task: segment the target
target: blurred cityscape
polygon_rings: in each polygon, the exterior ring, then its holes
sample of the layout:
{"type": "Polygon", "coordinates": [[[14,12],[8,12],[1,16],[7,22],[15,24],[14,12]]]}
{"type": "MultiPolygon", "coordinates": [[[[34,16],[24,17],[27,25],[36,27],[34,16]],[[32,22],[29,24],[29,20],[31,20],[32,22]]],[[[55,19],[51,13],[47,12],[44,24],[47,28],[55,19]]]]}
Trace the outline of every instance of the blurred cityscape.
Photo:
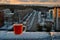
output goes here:
{"type": "Polygon", "coordinates": [[[13,31],[13,24],[20,24],[20,23],[24,25],[25,27],[26,25],[26,31],[31,32],[39,32],[37,31],[42,32],[44,31],[45,32],[53,32],[57,31],[55,32],[60,31],[60,26],[59,28],[60,20],[59,22],[60,18],[60,7],[53,7],[39,6],[29,6],[15,5],[0,5],[0,30],[4,30],[13,31]]]}
{"type": "Polygon", "coordinates": [[[60,0],[0,0],[0,40],[60,40],[60,2],[59,4],[60,0]],[[18,35],[15,34],[13,28],[14,30],[14,24],[23,24],[23,33],[18,35]]]}

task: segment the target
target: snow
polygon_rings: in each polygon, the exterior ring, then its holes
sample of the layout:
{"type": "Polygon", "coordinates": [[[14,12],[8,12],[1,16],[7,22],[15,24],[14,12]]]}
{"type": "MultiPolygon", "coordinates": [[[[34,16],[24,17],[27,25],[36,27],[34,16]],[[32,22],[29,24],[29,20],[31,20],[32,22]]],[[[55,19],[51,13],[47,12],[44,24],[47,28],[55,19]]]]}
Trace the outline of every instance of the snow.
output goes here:
{"type": "Polygon", "coordinates": [[[14,38],[20,39],[24,39],[22,38],[27,39],[34,39],[43,38],[47,38],[51,36],[46,32],[23,32],[22,34],[16,35],[15,36],[14,32],[2,31],[0,31],[0,38],[3,39],[16,39],[14,38]]]}

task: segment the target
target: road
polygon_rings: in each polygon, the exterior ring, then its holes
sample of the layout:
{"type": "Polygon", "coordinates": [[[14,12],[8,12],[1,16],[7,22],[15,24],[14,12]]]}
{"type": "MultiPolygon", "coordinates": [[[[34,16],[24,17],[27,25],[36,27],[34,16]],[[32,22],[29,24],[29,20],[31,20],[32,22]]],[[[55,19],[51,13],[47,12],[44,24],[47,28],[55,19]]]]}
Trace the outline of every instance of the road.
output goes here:
{"type": "Polygon", "coordinates": [[[37,23],[38,19],[38,13],[36,11],[36,15],[33,17],[35,17],[33,23],[33,24],[30,30],[36,32],[37,30],[37,25],[38,21],[37,23]]]}
{"type": "Polygon", "coordinates": [[[27,30],[32,32],[32,31],[36,31],[37,30],[37,21],[38,21],[38,15],[37,12],[34,10],[33,13],[30,14],[31,15],[29,19],[27,24],[27,30]],[[32,15],[31,14],[32,14],[32,15]]]}

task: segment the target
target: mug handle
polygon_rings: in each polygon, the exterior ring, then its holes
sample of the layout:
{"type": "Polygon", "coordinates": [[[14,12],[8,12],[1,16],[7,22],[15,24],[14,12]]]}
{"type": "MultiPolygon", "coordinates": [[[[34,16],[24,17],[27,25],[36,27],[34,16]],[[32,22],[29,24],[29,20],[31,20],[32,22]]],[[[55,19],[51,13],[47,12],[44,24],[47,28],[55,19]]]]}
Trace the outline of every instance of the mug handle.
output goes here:
{"type": "Polygon", "coordinates": [[[22,26],[25,28],[23,32],[26,32],[26,26],[22,26]]]}

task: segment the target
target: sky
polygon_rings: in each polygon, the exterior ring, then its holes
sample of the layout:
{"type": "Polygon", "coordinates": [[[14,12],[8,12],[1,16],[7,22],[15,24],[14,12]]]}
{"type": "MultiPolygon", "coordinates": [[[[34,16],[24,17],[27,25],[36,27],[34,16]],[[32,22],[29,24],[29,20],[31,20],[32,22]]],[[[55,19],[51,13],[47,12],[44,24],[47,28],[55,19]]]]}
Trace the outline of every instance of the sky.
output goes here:
{"type": "Polygon", "coordinates": [[[31,5],[29,4],[34,5],[41,5],[46,6],[44,5],[49,6],[60,5],[60,0],[0,0],[0,4],[20,4],[20,5],[24,4],[22,5],[26,4],[31,5]]]}
{"type": "Polygon", "coordinates": [[[10,3],[16,3],[27,2],[58,2],[59,4],[60,0],[10,0],[10,3]]]}
{"type": "Polygon", "coordinates": [[[7,2],[11,3],[15,3],[24,2],[60,2],[60,0],[0,0],[0,3],[9,3],[7,2]]]}
{"type": "Polygon", "coordinates": [[[43,2],[47,2],[51,1],[55,2],[59,2],[60,0],[16,0],[19,1],[24,1],[22,2],[31,1],[37,2],[35,1],[43,2]]]}

